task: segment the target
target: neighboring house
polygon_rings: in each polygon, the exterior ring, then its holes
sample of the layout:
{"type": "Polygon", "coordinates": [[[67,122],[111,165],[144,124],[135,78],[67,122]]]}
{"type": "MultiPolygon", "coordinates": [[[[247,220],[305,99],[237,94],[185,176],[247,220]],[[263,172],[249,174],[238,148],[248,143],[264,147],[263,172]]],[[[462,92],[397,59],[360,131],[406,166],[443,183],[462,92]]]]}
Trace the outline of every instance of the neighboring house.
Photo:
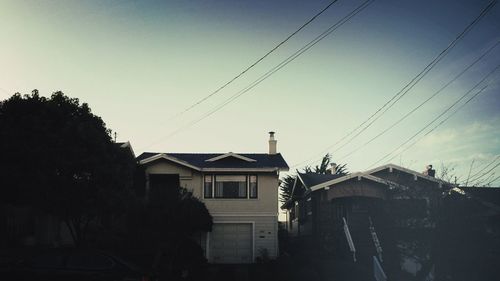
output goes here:
{"type": "MultiPolygon", "coordinates": [[[[443,190],[451,188],[451,184],[432,177],[434,170],[426,171],[429,175],[410,170],[393,164],[389,164],[364,172],[359,172],[341,176],[334,173],[323,175],[311,173],[298,173],[293,190],[292,198],[281,207],[287,212],[287,226],[290,236],[307,244],[309,249],[314,249],[315,253],[319,253],[333,256],[337,258],[352,259],[344,231],[343,219],[346,219],[356,250],[356,255],[359,261],[370,263],[372,256],[378,255],[370,230],[370,225],[374,227],[383,249],[388,239],[393,242],[401,240],[398,247],[406,242],[401,230],[410,227],[417,229],[425,229],[434,227],[433,213],[443,190]],[[394,232],[399,234],[394,238],[394,232]]],[[[385,248],[386,253],[391,249],[385,248]]]]}
{"type": "Polygon", "coordinates": [[[269,147],[269,153],[143,153],[137,159],[139,164],[143,166],[146,176],[146,195],[166,189],[180,186],[189,190],[204,202],[213,218],[213,227],[212,232],[202,235],[199,241],[210,263],[252,263],[259,255],[267,255],[271,258],[275,258],[278,253],[278,201],[279,171],[288,171],[288,166],[284,159],[276,150],[277,143],[274,137],[274,132],[270,132],[269,147]]]}

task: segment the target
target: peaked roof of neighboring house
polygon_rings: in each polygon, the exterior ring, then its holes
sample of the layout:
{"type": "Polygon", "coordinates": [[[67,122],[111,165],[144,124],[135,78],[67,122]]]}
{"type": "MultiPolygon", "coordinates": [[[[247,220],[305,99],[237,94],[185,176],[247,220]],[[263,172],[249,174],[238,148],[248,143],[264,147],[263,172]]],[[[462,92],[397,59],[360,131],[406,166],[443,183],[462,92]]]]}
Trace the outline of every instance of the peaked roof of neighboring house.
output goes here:
{"type": "Polygon", "coordinates": [[[299,173],[297,177],[300,180],[295,180],[294,185],[292,191],[292,195],[291,199],[284,203],[280,208],[285,209],[291,207],[293,202],[298,197],[294,197],[295,192],[298,181],[300,181],[307,189],[306,193],[312,192],[336,184],[355,178],[359,180],[363,178],[372,181],[383,184],[388,185],[395,184],[391,182],[368,174],[360,172],[350,174],[343,175],[333,174],[299,173]]]}
{"type": "Polygon", "coordinates": [[[135,154],[129,141],[125,142],[115,142],[115,145],[121,148],[128,148],[133,157],[135,157],[135,154]]]}
{"type": "Polygon", "coordinates": [[[393,164],[386,164],[370,170],[364,172],[365,174],[369,174],[372,175],[377,172],[387,169],[390,171],[394,170],[398,170],[424,179],[435,182],[440,184],[440,186],[443,185],[451,186],[452,184],[434,177],[426,175],[422,173],[406,168],[393,164]]]}
{"type": "Polygon", "coordinates": [[[358,178],[358,180],[362,179],[363,178],[371,181],[380,183],[381,184],[390,185],[391,183],[390,181],[382,179],[378,177],[361,172],[357,172],[355,173],[349,174],[341,176],[331,180],[325,181],[316,185],[310,187],[311,191],[314,191],[320,189],[349,180],[354,178],[358,178]]]}
{"type": "Polygon", "coordinates": [[[311,187],[322,183],[328,181],[341,177],[342,177],[342,175],[334,174],[319,174],[311,172],[307,173],[298,173],[299,180],[302,182],[305,187],[309,188],[311,187]]]}
{"type": "Polygon", "coordinates": [[[138,156],[137,159],[140,164],[145,164],[160,159],[165,159],[193,169],[207,171],[221,169],[227,169],[270,170],[268,171],[276,170],[287,171],[289,167],[283,158],[281,154],[251,153],[167,153],[145,152],[138,156]]]}

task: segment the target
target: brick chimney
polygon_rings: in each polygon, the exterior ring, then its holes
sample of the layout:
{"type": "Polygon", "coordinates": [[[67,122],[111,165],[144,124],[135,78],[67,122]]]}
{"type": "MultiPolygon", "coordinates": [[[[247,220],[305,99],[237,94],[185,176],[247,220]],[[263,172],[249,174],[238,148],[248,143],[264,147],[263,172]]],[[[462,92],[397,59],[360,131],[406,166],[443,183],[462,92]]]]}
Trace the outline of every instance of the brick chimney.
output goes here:
{"type": "Polygon", "coordinates": [[[269,154],[272,155],[278,154],[277,153],[277,140],[275,140],[274,136],[275,132],[271,131],[270,133],[269,131],[269,154]]]}

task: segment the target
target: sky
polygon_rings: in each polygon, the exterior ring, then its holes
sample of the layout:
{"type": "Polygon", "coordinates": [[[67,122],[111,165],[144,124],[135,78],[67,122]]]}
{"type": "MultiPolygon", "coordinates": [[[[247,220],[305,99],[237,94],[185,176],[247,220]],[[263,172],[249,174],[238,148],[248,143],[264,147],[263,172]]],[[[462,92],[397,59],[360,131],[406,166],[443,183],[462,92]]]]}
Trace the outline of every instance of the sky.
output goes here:
{"type": "MultiPolygon", "coordinates": [[[[0,0],[0,99],[5,99],[17,92],[28,94],[35,88],[45,97],[58,90],[89,104],[95,114],[101,116],[109,128],[116,132],[118,141],[130,141],[137,155],[145,151],[162,152],[267,152],[268,131],[275,131],[279,150],[294,171],[308,164],[316,164],[324,153],[331,152],[335,162],[347,165],[351,172],[368,170],[376,161],[380,165],[390,162],[420,171],[428,164],[433,164],[439,175],[445,165],[463,182],[469,173],[480,176],[499,163],[500,145],[500,70],[490,76],[456,106],[462,104],[484,86],[489,86],[426,137],[410,138],[468,91],[500,63],[500,46],[493,49],[459,78],[403,121],[370,143],[366,143],[434,93],[500,40],[500,5],[494,6],[422,80],[364,131],[354,138],[345,136],[373,114],[408,83],[451,43],[490,1],[444,0],[440,1],[376,0],[334,32],[264,81],[211,115],[200,119],[312,40],[363,2],[356,0],[340,0],[257,65],[216,94],[186,112],[189,107],[215,91],[265,54],[331,2],[324,0],[276,0],[232,1],[228,0],[116,1],[96,1],[0,0]],[[403,152],[379,161],[383,157],[408,140],[419,140],[403,152]]],[[[500,166],[481,177],[486,184],[500,175],[500,166]]],[[[499,178],[492,185],[500,186],[499,178]]]]}

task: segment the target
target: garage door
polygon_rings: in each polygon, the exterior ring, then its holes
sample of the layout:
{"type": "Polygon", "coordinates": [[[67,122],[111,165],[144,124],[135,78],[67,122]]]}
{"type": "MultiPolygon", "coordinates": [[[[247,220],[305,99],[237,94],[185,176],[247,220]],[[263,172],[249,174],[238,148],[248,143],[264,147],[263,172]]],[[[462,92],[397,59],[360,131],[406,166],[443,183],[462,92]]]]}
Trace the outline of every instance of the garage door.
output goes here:
{"type": "Polygon", "coordinates": [[[212,232],[210,234],[209,249],[209,260],[213,263],[252,263],[252,251],[253,248],[252,243],[252,224],[246,223],[214,223],[212,232]]]}

